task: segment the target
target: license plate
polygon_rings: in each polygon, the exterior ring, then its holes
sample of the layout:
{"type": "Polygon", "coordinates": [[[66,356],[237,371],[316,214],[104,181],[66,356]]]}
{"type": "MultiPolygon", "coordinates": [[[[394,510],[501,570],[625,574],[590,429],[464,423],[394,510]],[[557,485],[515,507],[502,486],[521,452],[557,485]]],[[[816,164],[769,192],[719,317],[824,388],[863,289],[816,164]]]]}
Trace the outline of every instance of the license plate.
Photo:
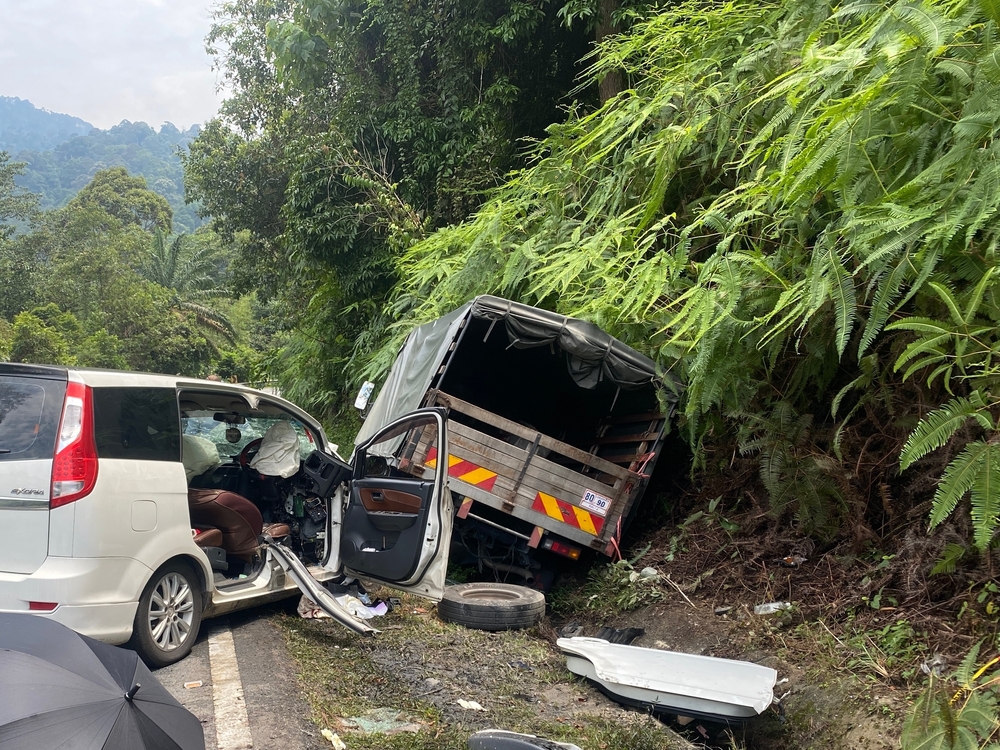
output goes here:
{"type": "Polygon", "coordinates": [[[606,516],[611,504],[612,500],[591,490],[587,490],[584,494],[581,503],[581,507],[599,515],[602,517],[606,516]]]}

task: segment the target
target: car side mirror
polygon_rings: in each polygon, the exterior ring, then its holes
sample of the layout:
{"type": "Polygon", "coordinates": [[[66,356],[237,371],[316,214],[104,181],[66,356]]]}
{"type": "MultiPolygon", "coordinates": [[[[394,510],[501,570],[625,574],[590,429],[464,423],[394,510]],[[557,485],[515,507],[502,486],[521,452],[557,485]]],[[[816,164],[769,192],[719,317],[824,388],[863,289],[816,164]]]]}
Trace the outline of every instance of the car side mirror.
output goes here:
{"type": "Polygon", "coordinates": [[[367,408],[368,402],[374,390],[375,386],[374,382],[366,381],[361,388],[357,397],[354,403],[355,408],[363,412],[367,408]]]}
{"type": "Polygon", "coordinates": [[[376,455],[366,455],[364,464],[365,468],[364,473],[366,477],[379,476],[389,476],[389,464],[385,457],[376,455]]]}

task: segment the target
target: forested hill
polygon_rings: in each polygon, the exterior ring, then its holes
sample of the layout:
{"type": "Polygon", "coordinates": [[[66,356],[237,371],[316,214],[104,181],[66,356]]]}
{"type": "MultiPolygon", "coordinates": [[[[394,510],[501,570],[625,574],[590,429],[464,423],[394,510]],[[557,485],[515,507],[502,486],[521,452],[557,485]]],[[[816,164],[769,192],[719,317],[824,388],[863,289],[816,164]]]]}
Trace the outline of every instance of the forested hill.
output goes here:
{"type": "Polygon", "coordinates": [[[45,150],[53,148],[75,136],[86,135],[94,129],[93,125],[79,118],[38,108],[29,101],[14,97],[0,96],[0,151],[7,151],[12,154],[25,150],[45,150]]]}
{"type": "MultiPolygon", "coordinates": [[[[190,232],[202,224],[193,207],[184,203],[184,175],[178,151],[185,148],[200,133],[197,124],[183,132],[168,122],[158,132],[147,124],[124,121],[108,130],[91,129],[88,134],[71,138],[49,150],[31,150],[9,151],[15,160],[26,164],[23,175],[17,178],[18,185],[39,195],[41,208],[53,208],[63,206],[101,170],[114,166],[124,166],[130,174],[144,177],[150,189],[165,197],[174,211],[173,226],[176,232],[190,232]]],[[[5,126],[0,116],[0,130],[5,126]]]]}

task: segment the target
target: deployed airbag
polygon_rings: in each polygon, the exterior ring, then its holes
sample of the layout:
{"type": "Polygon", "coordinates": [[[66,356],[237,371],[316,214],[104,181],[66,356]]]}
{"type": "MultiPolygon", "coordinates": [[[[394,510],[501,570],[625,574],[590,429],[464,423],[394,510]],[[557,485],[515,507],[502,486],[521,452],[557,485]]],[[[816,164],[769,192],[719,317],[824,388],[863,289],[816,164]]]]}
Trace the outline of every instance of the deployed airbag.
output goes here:
{"type": "Polygon", "coordinates": [[[282,421],[276,423],[269,428],[263,437],[261,445],[255,457],[250,461],[250,466],[258,471],[261,475],[289,478],[298,472],[300,464],[300,458],[298,436],[290,423],[282,421]]]}
{"type": "Polygon", "coordinates": [[[182,460],[188,482],[200,475],[221,465],[222,461],[219,455],[217,447],[213,442],[203,437],[192,435],[183,435],[183,456],[182,460]]]}

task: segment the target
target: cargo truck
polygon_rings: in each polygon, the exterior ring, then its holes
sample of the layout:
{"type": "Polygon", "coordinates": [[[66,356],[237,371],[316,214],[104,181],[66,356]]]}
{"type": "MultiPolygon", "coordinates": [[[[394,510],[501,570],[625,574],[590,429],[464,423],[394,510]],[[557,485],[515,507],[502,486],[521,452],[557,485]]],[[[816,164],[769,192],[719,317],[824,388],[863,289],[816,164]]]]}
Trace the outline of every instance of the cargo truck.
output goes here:
{"type": "MultiPolygon", "coordinates": [[[[541,571],[538,549],[578,560],[584,548],[617,557],[622,532],[634,515],[664,448],[664,440],[681,385],[676,378],[660,372],[653,361],[590,323],[494,296],[480,296],[449,314],[415,329],[408,336],[355,441],[360,444],[398,416],[420,407],[446,408],[450,455],[438,456],[430,436],[411,433],[406,444],[384,444],[386,461],[415,476],[431,476],[439,462],[445,462],[456,509],[455,544],[464,548],[453,552],[453,562],[461,562],[461,553],[478,564],[533,581],[541,571]]],[[[357,404],[363,407],[372,387],[367,383],[357,404]]]]}

